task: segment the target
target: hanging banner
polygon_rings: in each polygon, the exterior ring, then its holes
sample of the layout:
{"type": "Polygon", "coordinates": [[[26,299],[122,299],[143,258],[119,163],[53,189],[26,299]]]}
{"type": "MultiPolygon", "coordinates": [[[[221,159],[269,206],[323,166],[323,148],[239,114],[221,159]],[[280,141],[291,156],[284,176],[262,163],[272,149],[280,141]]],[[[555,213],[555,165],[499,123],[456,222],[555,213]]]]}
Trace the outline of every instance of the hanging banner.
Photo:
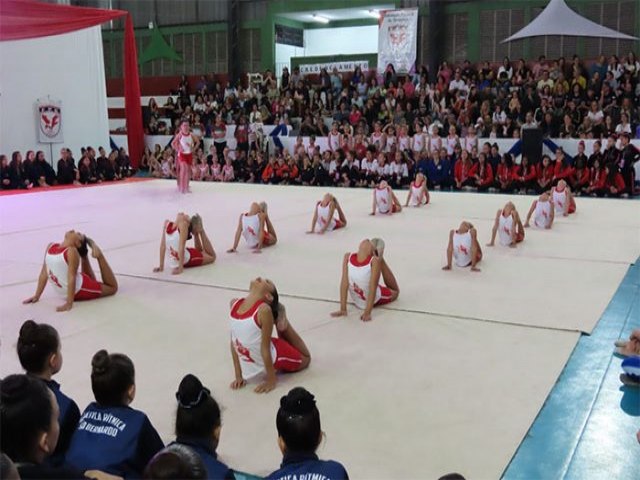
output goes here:
{"type": "Polygon", "coordinates": [[[61,102],[47,98],[37,100],[37,114],[38,138],[40,143],[63,143],[62,120],[62,107],[61,102]]]}
{"type": "Polygon", "coordinates": [[[378,70],[381,74],[386,68],[391,63],[397,73],[408,73],[413,68],[416,59],[417,43],[417,31],[418,9],[400,9],[396,10],[380,11],[378,47],[378,70]]]}
{"type": "Polygon", "coordinates": [[[356,67],[360,67],[363,72],[369,71],[369,64],[368,60],[357,60],[355,61],[329,62],[325,63],[309,64],[299,64],[300,73],[304,75],[307,74],[319,74],[323,67],[329,73],[333,72],[334,67],[340,72],[353,72],[356,67]]]}

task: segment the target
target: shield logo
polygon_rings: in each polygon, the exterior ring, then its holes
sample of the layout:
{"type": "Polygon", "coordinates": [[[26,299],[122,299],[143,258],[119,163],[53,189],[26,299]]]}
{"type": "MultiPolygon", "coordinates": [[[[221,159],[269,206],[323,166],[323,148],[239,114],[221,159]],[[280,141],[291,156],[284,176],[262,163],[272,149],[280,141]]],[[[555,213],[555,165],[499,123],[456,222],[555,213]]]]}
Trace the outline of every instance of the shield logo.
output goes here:
{"type": "Polygon", "coordinates": [[[39,124],[41,132],[48,138],[54,138],[58,136],[61,126],[61,110],[59,106],[53,105],[41,105],[38,107],[39,113],[39,124]]]}

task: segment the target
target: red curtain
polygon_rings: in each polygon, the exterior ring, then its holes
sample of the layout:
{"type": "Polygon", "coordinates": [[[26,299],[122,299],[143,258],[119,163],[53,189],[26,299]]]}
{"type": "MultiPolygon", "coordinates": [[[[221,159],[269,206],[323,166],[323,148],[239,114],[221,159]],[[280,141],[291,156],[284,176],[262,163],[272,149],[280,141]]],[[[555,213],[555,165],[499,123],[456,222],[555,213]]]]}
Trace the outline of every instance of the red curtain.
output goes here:
{"type": "Polygon", "coordinates": [[[128,12],[121,10],[110,10],[43,3],[31,0],[0,0],[0,41],[18,40],[57,35],[91,27],[126,15],[124,50],[124,60],[125,104],[128,144],[131,163],[136,167],[143,153],[144,147],[144,137],[140,99],[140,91],[135,38],[132,21],[128,12]]]}

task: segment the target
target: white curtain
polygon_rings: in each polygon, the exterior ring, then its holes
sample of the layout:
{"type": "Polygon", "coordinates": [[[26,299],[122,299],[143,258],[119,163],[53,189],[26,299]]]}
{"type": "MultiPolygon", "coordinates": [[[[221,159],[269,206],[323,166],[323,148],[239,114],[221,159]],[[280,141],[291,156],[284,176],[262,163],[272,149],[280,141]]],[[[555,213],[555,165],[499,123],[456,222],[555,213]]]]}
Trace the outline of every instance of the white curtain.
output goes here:
{"type": "Polygon", "coordinates": [[[72,33],[30,40],[0,42],[0,56],[2,63],[0,70],[0,153],[10,155],[13,151],[44,150],[46,158],[56,164],[59,157],[60,148],[64,146],[71,149],[75,158],[79,159],[80,147],[90,145],[94,147],[103,146],[108,150],[109,144],[108,115],[101,29],[97,26],[72,33]],[[62,102],[62,125],[65,144],[53,144],[53,159],[50,158],[49,144],[38,144],[36,116],[36,99],[48,96],[62,102]]]}

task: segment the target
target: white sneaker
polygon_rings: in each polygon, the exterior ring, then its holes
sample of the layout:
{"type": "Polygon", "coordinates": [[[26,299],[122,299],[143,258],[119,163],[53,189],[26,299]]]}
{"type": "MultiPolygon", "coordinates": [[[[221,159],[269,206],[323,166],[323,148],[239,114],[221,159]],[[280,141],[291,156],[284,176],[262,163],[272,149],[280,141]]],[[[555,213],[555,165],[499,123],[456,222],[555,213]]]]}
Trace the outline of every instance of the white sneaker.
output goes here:
{"type": "Polygon", "coordinates": [[[375,254],[379,257],[383,256],[385,246],[385,242],[380,238],[373,238],[370,240],[373,245],[375,250],[375,254]]]}

